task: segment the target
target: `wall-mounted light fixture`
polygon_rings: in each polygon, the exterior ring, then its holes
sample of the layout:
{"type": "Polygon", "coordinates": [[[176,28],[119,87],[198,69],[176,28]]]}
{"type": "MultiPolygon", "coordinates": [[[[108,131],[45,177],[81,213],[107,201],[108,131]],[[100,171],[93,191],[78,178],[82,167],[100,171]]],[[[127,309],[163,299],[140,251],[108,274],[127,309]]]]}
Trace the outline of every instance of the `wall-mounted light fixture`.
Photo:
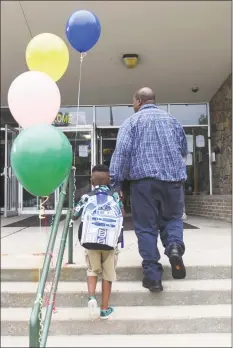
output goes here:
{"type": "Polygon", "coordinates": [[[131,69],[136,67],[138,63],[138,58],[139,58],[137,54],[124,54],[122,58],[124,63],[128,69],[131,69]]]}

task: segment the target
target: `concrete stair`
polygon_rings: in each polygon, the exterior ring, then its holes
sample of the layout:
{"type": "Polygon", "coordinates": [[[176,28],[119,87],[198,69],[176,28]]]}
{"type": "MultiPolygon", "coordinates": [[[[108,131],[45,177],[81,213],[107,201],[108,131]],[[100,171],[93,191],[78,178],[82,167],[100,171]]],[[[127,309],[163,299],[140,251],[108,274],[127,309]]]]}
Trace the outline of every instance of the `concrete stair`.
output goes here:
{"type": "MultiPolygon", "coordinates": [[[[80,336],[76,335],[70,336],[49,336],[47,343],[47,347],[109,347],[175,347],[231,347],[231,334],[213,334],[182,334],[162,335],[164,334],[156,335],[88,335],[80,336]]],[[[23,348],[28,347],[28,339],[22,336],[1,336],[2,347],[21,347],[23,348]]]]}
{"type": "MultiPolygon", "coordinates": [[[[231,281],[228,279],[220,280],[204,280],[196,281],[190,280],[178,281],[176,280],[163,282],[164,291],[156,294],[151,293],[146,289],[142,287],[141,282],[116,282],[113,286],[111,298],[111,303],[115,306],[131,306],[181,306],[214,305],[218,304],[231,305],[231,281]]],[[[2,295],[1,296],[1,307],[7,311],[18,307],[25,308],[30,307],[35,299],[35,295],[37,288],[37,283],[24,282],[20,283],[3,282],[1,286],[2,295]]],[[[59,282],[58,291],[56,298],[56,305],[60,307],[87,307],[87,302],[86,283],[82,282],[59,282]]],[[[100,301],[100,293],[96,296],[100,301]]],[[[100,292],[100,285],[98,289],[100,292]]]]}
{"type": "MultiPolygon", "coordinates": [[[[118,272],[120,280],[114,284],[111,302],[115,307],[115,312],[108,321],[90,321],[88,317],[86,283],[82,281],[85,276],[85,269],[72,266],[63,268],[62,280],[59,284],[56,302],[57,313],[53,314],[48,343],[48,347],[63,347],[99,346],[114,347],[125,346],[132,347],[146,345],[152,347],[184,347],[206,347],[210,346],[231,347],[231,281],[230,277],[231,267],[226,265],[222,273],[218,267],[199,266],[194,275],[192,268],[188,267],[187,279],[181,281],[171,280],[168,266],[165,272],[164,291],[160,293],[151,293],[141,286],[141,272],[138,266],[132,272],[130,268],[119,268],[118,272]],[[125,282],[127,272],[129,280],[125,282]],[[200,279],[194,279],[199,275],[200,279]]],[[[1,322],[2,347],[28,347],[28,323],[37,286],[37,282],[29,281],[29,274],[36,274],[38,269],[27,269],[29,270],[11,269],[4,269],[2,273],[1,322]],[[15,276],[13,282],[6,281],[13,272],[15,276]]]]}

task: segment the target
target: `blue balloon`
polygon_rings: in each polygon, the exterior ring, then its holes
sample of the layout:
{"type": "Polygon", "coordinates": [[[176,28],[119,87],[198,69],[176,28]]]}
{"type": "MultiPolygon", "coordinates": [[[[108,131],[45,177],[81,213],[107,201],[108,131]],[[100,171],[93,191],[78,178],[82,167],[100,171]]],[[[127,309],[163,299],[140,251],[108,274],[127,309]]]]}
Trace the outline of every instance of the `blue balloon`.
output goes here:
{"type": "Polygon", "coordinates": [[[81,53],[89,51],[98,41],[101,33],[101,25],[97,16],[89,11],[84,10],[80,10],[73,13],[69,18],[66,24],[66,34],[67,38],[74,49],[81,53]]]}

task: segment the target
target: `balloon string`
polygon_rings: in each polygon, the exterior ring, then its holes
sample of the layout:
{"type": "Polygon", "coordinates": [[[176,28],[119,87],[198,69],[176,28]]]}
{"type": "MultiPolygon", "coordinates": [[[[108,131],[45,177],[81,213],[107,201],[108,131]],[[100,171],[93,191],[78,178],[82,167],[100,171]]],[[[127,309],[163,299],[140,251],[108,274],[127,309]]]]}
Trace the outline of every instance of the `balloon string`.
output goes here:
{"type": "Polygon", "coordinates": [[[48,201],[49,197],[50,196],[43,197],[44,199],[44,200],[43,202],[41,197],[40,199],[40,203],[39,212],[40,226],[41,228],[41,220],[44,219],[45,219],[45,209],[44,204],[48,201]]]}
{"type": "Polygon", "coordinates": [[[76,121],[76,129],[75,140],[74,149],[73,160],[73,164],[75,167],[76,159],[76,148],[77,136],[78,130],[77,130],[79,114],[80,102],[80,96],[81,84],[82,70],[82,66],[83,60],[87,53],[83,52],[82,52],[80,56],[80,60],[79,75],[78,92],[77,110],[76,121]]]}
{"type": "Polygon", "coordinates": [[[30,27],[26,16],[22,5],[21,2],[22,1],[18,1],[21,8],[22,13],[26,23],[28,30],[30,34],[31,38],[33,38],[32,32],[30,27]]]}

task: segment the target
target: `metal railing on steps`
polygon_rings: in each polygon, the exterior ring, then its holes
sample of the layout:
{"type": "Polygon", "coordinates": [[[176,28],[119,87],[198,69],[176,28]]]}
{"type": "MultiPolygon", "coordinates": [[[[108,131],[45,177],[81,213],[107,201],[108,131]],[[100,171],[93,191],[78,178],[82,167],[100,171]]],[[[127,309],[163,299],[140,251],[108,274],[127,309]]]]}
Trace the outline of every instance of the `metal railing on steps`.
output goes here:
{"type": "Polygon", "coordinates": [[[64,182],[60,194],[59,201],[54,220],[52,225],[48,244],[42,268],[36,295],[36,299],[32,308],[29,325],[29,347],[32,348],[46,347],[47,340],[50,326],[56,293],[61,271],[63,258],[67,239],[68,236],[68,264],[73,264],[73,226],[70,222],[73,206],[75,167],[72,167],[70,174],[67,177],[64,182]],[[67,188],[69,188],[68,193],[68,207],[58,254],[51,287],[49,294],[49,302],[46,311],[44,321],[42,317],[43,301],[44,293],[49,271],[55,243],[57,237],[58,229],[63,207],[65,198],[67,194],[67,188]]]}

